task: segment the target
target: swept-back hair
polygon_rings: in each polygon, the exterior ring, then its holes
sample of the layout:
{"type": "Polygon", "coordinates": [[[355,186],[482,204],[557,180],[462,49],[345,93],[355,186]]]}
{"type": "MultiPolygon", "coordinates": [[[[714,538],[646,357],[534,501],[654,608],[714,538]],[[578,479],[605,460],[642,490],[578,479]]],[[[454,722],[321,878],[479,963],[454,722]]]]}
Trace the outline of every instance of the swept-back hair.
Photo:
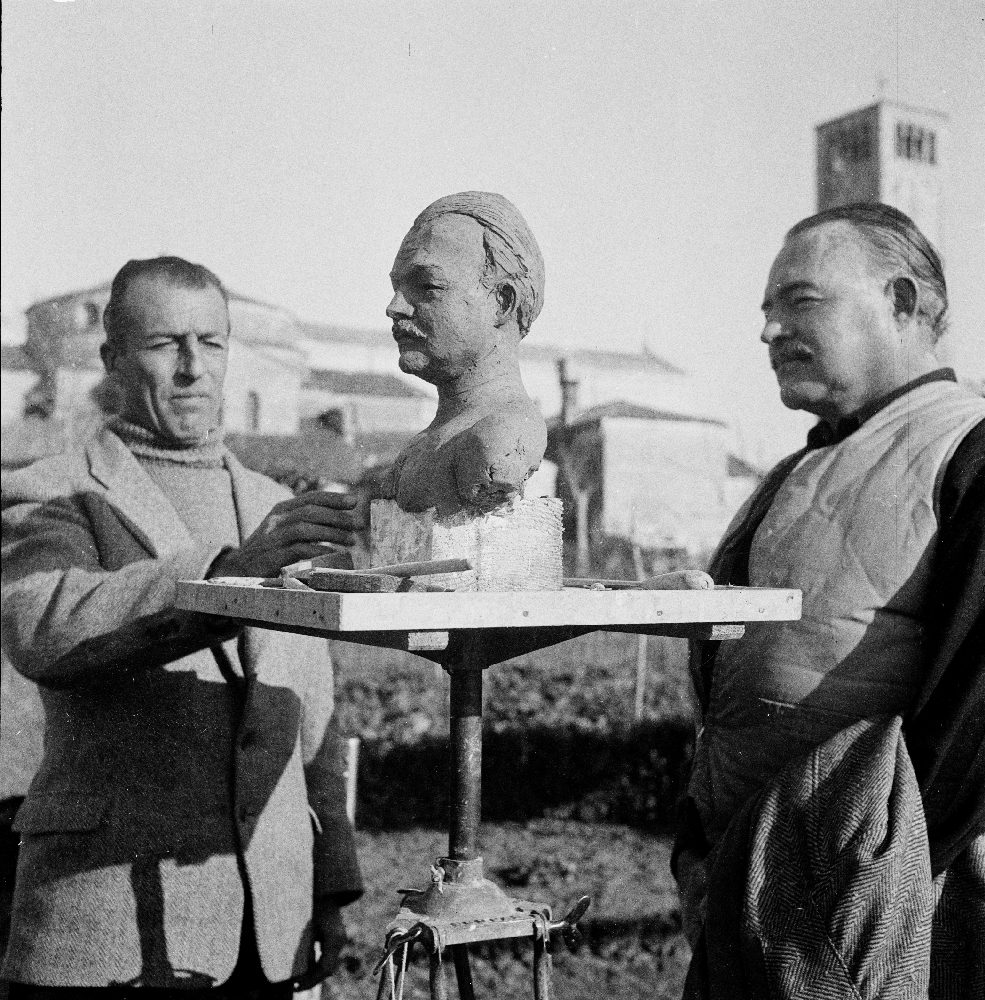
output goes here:
{"type": "Polygon", "coordinates": [[[505,278],[513,285],[517,294],[517,322],[521,336],[525,335],[541,311],[544,299],[545,269],[543,256],[531,229],[514,204],[500,194],[480,191],[466,191],[439,198],[415,218],[414,229],[444,214],[459,214],[475,219],[483,228],[483,244],[486,260],[483,282],[491,287],[505,278]]]}
{"type": "Polygon", "coordinates": [[[124,305],[129,287],[139,277],[158,277],[177,287],[196,289],[215,288],[228,306],[228,293],[219,278],[206,267],[175,256],[160,256],[147,259],[132,259],[123,266],[113,279],[109,301],[104,311],[103,322],[108,344],[121,349],[125,346],[129,320],[124,305]]]}
{"type": "Polygon", "coordinates": [[[832,207],[800,221],[789,230],[787,238],[828,223],[842,221],[849,223],[862,237],[864,248],[874,268],[901,272],[915,283],[917,291],[916,315],[926,323],[935,343],[947,330],[948,296],[942,261],[938,252],[909,216],[892,206],[875,202],[832,207]]]}

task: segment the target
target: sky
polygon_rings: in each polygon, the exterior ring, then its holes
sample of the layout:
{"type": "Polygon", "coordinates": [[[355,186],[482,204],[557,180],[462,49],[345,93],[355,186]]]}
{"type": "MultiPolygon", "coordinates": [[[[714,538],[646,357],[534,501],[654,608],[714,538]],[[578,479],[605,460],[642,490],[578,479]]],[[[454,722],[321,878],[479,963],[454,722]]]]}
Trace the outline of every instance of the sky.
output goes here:
{"type": "Polygon", "coordinates": [[[944,250],[953,316],[946,357],[965,375],[985,376],[985,6],[982,0],[799,0],[531,1],[477,4],[468,0],[240,0],[129,0],[5,0],[2,38],[2,311],[11,317],[39,298],[108,281],[126,259],[168,252],[207,264],[235,291],[286,307],[304,319],[387,329],[388,273],[400,241],[416,214],[438,196],[465,189],[497,190],[518,205],[538,238],[547,263],[546,307],[529,335],[546,343],[632,351],[644,346],[694,375],[696,386],[735,427],[747,457],[764,464],[798,447],[808,420],[782,407],[759,337],[765,276],[789,226],[815,209],[814,125],[884,97],[942,111],[951,119],[944,250]]]}

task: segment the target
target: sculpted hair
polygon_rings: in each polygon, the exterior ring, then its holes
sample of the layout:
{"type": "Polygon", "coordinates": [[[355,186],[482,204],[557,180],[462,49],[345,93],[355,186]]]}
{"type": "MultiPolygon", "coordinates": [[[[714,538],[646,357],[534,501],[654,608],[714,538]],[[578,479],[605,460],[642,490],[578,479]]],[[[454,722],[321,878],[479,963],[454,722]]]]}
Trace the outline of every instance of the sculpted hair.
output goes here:
{"type": "Polygon", "coordinates": [[[517,321],[521,336],[526,334],[542,309],[544,298],[545,270],[543,257],[533,233],[515,205],[501,195],[489,192],[465,191],[438,199],[415,218],[414,228],[445,214],[460,214],[474,219],[483,227],[483,244],[486,260],[483,283],[491,287],[505,280],[512,284],[517,294],[517,321]]]}
{"type": "Polygon", "coordinates": [[[534,318],[540,311],[539,305],[538,292],[523,261],[494,230],[483,226],[483,244],[486,260],[483,283],[491,288],[503,280],[511,281],[517,292],[517,321],[521,335],[527,335],[534,318]]]}
{"type": "Polygon", "coordinates": [[[849,223],[860,235],[873,266],[890,271],[901,271],[914,282],[917,290],[916,316],[924,321],[936,343],[947,330],[948,297],[942,261],[937,251],[908,215],[893,207],[882,203],[854,203],[827,209],[800,221],[788,231],[787,238],[828,223],[842,221],[849,223]]]}
{"type": "Polygon", "coordinates": [[[176,256],[161,256],[148,259],[134,259],[127,262],[114,277],[111,287],[110,299],[104,311],[103,323],[108,343],[118,348],[125,347],[128,322],[124,304],[129,287],[137,279],[143,277],[160,278],[174,286],[193,289],[215,288],[228,306],[228,293],[219,278],[210,270],[202,265],[190,262],[176,256]]]}

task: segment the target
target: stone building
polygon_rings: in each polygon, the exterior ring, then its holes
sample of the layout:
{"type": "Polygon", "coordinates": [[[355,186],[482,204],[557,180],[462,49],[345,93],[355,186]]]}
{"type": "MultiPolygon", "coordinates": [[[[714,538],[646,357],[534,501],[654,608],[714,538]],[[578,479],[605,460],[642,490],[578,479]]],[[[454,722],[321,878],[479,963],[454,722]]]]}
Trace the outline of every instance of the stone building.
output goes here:
{"type": "Polygon", "coordinates": [[[580,536],[596,551],[606,549],[606,540],[620,540],[646,551],[691,564],[702,564],[721,538],[733,515],[759,482],[759,473],[734,455],[731,434],[725,422],[618,400],[564,414],[549,423],[547,457],[558,467],[557,494],[565,500],[566,536],[575,539],[580,536]]]}
{"type": "Polygon", "coordinates": [[[1,343],[0,348],[0,426],[6,426],[15,422],[23,417],[25,399],[38,378],[22,345],[18,343],[1,343]]]}
{"type": "MultiPolygon", "coordinates": [[[[564,361],[570,376],[578,382],[579,403],[583,408],[618,399],[698,417],[719,418],[718,407],[695,378],[645,348],[638,351],[614,351],[568,347],[539,341],[535,332],[522,340],[520,354],[521,375],[528,393],[548,417],[561,409],[561,390],[557,373],[558,362],[564,361]]],[[[399,383],[409,386],[414,392],[432,400],[431,408],[422,407],[423,422],[412,429],[419,430],[431,420],[437,395],[433,387],[417,378],[400,372],[397,365],[398,352],[390,331],[385,328],[372,329],[305,322],[301,324],[302,345],[312,371],[371,372],[390,375],[394,387],[399,383]]]]}
{"type": "Polygon", "coordinates": [[[817,210],[848,203],[878,201],[892,205],[909,215],[936,247],[941,248],[944,237],[944,175],[947,159],[947,116],[939,112],[883,100],[816,126],[817,188],[817,210]]]}
{"type": "Polygon", "coordinates": [[[420,430],[429,423],[436,408],[432,396],[406,380],[387,372],[311,368],[302,386],[301,415],[303,426],[317,425],[334,431],[350,442],[379,434],[420,430]]]}

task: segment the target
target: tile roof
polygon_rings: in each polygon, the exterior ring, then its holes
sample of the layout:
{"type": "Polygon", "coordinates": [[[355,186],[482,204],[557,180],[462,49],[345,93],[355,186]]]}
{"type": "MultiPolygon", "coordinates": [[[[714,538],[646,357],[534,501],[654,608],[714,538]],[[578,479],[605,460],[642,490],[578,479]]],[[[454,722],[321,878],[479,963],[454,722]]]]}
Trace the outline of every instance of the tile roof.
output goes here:
{"type": "Polygon", "coordinates": [[[6,371],[34,371],[30,358],[22,344],[1,344],[0,349],[0,367],[6,371]]]}
{"type": "Polygon", "coordinates": [[[431,398],[426,393],[393,374],[382,372],[314,369],[309,373],[303,385],[304,389],[350,395],[408,398],[431,398]]]}
{"type": "MultiPolygon", "coordinates": [[[[677,412],[660,410],[637,404],[619,400],[602,404],[577,412],[567,426],[577,426],[597,422],[603,419],[625,418],[658,421],[689,422],[723,426],[727,426],[724,421],[706,417],[692,416],[677,412]]],[[[549,431],[554,432],[561,428],[560,417],[554,417],[548,423],[549,431]]]]}

